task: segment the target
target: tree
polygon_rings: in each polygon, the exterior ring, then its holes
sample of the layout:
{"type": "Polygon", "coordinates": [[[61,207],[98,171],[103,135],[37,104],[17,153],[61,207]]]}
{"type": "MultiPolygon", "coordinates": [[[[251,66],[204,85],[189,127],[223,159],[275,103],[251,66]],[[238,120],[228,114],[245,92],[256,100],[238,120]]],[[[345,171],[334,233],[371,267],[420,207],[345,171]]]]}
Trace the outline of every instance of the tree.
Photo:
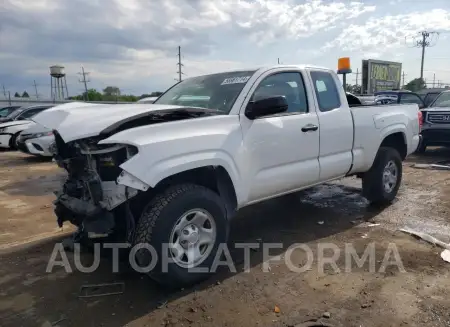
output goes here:
{"type": "Polygon", "coordinates": [[[22,95],[22,98],[29,98],[29,95],[25,90],[22,95]]]}
{"type": "Polygon", "coordinates": [[[158,97],[163,94],[163,92],[155,91],[157,92],[152,92],[150,95],[150,97],[158,97]]]}
{"type": "Polygon", "coordinates": [[[16,98],[20,98],[21,97],[19,93],[17,91],[14,96],[16,98]]]}
{"type": "Polygon", "coordinates": [[[103,94],[107,96],[120,96],[121,93],[119,88],[114,86],[108,86],[103,90],[103,94]]]}
{"type": "Polygon", "coordinates": [[[352,93],[357,94],[361,94],[361,86],[359,85],[354,85],[346,84],[346,91],[352,93]]]}
{"type": "Polygon", "coordinates": [[[423,78],[416,78],[407,83],[404,87],[404,89],[414,92],[416,92],[418,91],[426,88],[426,84],[423,78]]]}

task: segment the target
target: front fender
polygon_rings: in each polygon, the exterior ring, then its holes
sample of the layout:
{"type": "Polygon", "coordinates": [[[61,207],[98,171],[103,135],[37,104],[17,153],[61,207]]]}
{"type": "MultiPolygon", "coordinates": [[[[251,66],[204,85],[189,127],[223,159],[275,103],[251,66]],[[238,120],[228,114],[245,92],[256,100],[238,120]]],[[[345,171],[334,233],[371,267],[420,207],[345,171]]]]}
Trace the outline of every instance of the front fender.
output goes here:
{"type": "Polygon", "coordinates": [[[143,181],[151,187],[155,187],[159,182],[168,177],[185,171],[208,166],[222,166],[228,173],[234,185],[240,180],[240,174],[235,163],[229,154],[221,150],[217,150],[213,151],[206,151],[194,153],[188,153],[162,159],[147,166],[142,166],[142,162],[138,155],[119,166],[124,170],[143,181]],[[141,161],[141,165],[137,163],[141,161]]]}

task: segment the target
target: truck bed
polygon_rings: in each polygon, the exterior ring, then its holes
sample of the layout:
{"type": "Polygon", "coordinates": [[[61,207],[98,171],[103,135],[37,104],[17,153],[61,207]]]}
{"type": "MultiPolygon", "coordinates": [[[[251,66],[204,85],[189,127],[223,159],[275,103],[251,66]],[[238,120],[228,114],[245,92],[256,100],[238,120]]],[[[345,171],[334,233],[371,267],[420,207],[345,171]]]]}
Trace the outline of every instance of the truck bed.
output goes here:
{"type": "Polygon", "coordinates": [[[407,148],[407,154],[413,153],[417,148],[420,139],[419,135],[418,116],[419,109],[417,104],[407,104],[403,105],[394,104],[379,106],[379,105],[351,107],[351,113],[353,118],[354,136],[353,154],[354,158],[353,165],[351,173],[363,172],[370,168],[377,152],[377,150],[385,136],[393,132],[399,131],[406,126],[406,131],[407,135],[403,135],[407,148]]]}

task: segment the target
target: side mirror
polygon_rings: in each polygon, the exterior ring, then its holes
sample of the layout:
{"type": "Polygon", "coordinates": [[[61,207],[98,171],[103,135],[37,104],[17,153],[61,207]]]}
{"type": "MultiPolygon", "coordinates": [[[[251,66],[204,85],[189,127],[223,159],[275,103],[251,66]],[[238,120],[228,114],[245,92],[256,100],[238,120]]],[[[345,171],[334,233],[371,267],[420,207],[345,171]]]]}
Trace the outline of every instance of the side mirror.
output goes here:
{"type": "Polygon", "coordinates": [[[273,96],[275,97],[266,98],[254,101],[250,101],[247,106],[245,112],[246,117],[252,120],[263,116],[275,114],[285,112],[288,110],[288,104],[286,98],[283,96],[273,96]]]}

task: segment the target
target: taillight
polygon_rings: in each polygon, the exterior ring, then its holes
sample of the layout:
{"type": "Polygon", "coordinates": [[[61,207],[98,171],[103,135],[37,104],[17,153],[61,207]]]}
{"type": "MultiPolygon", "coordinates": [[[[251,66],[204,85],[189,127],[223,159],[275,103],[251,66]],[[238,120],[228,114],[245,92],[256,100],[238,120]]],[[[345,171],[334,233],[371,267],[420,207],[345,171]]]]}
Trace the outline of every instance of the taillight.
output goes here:
{"type": "Polygon", "coordinates": [[[418,118],[419,128],[419,132],[421,131],[423,124],[423,114],[419,109],[418,114],[418,118]]]}

